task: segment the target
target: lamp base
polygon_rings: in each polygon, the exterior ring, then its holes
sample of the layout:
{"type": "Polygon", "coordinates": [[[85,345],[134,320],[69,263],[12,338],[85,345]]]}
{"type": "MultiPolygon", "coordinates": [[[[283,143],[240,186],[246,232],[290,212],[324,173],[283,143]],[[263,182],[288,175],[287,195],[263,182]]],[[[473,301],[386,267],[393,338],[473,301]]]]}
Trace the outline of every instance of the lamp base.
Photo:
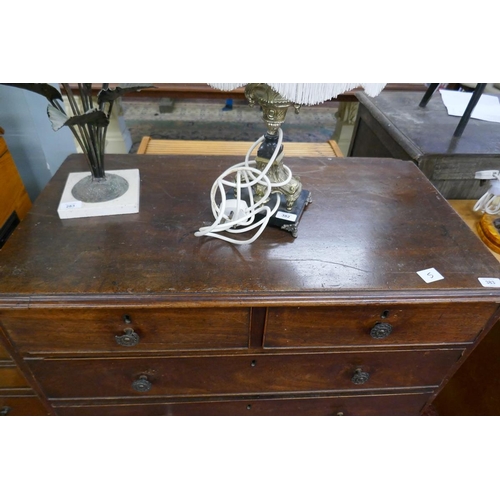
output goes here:
{"type": "Polygon", "coordinates": [[[67,219],[89,217],[113,215],[139,213],[140,185],[140,177],[138,169],[117,170],[106,172],[124,178],[128,184],[128,188],[126,192],[120,196],[107,201],[97,202],[85,202],[75,197],[72,189],[83,179],[89,177],[89,172],[69,173],[57,211],[59,215],[60,219],[67,219]]]}
{"type": "MultiPolygon", "coordinates": [[[[306,207],[312,202],[312,198],[311,193],[303,188],[298,198],[294,203],[291,210],[287,210],[287,201],[284,194],[280,193],[272,194],[269,201],[263,205],[265,205],[272,209],[275,207],[276,200],[275,196],[279,195],[281,200],[280,205],[277,211],[270,219],[268,223],[269,226],[273,226],[291,233],[293,237],[297,237],[299,224],[306,207]]],[[[227,199],[235,199],[234,191],[232,190],[226,193],[227,199]]],[[[243,195],[242,198],[249,204],[249,199],[247,195],[243,195]]],[[[256,220],[262,219],[264,215],[257,215],[256,220]]]]}

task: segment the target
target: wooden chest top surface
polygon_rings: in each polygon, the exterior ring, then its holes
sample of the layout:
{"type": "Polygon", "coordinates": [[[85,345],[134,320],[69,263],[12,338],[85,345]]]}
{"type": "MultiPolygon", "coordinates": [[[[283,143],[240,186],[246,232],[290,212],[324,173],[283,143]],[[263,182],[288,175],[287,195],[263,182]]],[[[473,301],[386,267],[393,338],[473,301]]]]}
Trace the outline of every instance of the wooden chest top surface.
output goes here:
{"type": "Polygon", "coordinates": [[[290,158],[284,161],[312,194],[313,200],[304,213],[296,239],[287,232],[269,226],[254,244],[237,246],[222,241],[193,236],[198,228],[213,222],[208,193],[216,177],[228,167],[242,160],[234,157],[110,155],[107,159],[107,171],[139,167],[141,180],[140,210],[139,214],[64,220],[59,219],[57,208],[68,172],[85,171],[84,158],[73,154],[66,161],[35,203],[31,212],[0,251],[0,308],[98,303],[185,305],[216,305],[327,304],[390,300],[440,300],[444,299],[499,301],[500,289],[481,287],[478,277],[500,277],[500,265],[413,163],[390,159],[332,158],[290,158]],[[418,276],[417,271],[435,267],[446,279],[427,284],[418,276]]]}
{"type": "Polygon", "coordinates": [[[373,99],[363,92],[357,92],[357,96],[361,104],[375,116],[383,129],[390,133],[412,156],[425,155],[490,155],[496,157],[500,162],[500,124],[471,118],[460,138],[454,139],[453,134],[461,117],[449,116],[439,92],[435,93],[424,109],[418,106],[425,93],[418,92],[383,92],[373,99]]]}

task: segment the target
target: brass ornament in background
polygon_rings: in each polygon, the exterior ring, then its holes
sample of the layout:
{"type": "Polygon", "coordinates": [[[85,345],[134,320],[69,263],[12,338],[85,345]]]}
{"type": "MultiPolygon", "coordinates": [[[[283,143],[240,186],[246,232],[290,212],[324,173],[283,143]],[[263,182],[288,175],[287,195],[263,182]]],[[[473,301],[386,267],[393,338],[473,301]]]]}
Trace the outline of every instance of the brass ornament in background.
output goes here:
{"type": "MultiPolygon", "coordinates": [[[[260,147],[256,157],[257,169],[263,170],[267,165],[270,157],[262,154],[266,147],[266,142],[268,151],[270,145],[277,142],[279,129],[285,120],[288,108],[293,106],[297,114],[301,106],[286,99],[268,85],[263,83],[251,83],[246,85],[245,90],[245,95],[251,106],[258,105],[262,108],[263,118],[267,128],[266,141],[261,147],[260,147]]],[[[299,197],[302,190],[302,184],[299,177],[292,176],[290,182],[281,187],[274,188],[273,192],[280,192],[285,196],[287,209],[291,210],[295,202],[299,197]]],[[[286,179],[288,175],[286,170],[283,167],[283,157],[285,153],[281,150],[267,174],[272,183],[279,183],[286,179]]],[[[265,189],[257,184],[255,191],[257,201],[263,196],[265,189]]]]}
{"type": "Polygon", "coordinates": [[[498,214],[490,214],[484,213],[476,225],[476,229],[479,236],[483,243],[494,252],[498,254],[500,253],[500,218],[498,214]]]}

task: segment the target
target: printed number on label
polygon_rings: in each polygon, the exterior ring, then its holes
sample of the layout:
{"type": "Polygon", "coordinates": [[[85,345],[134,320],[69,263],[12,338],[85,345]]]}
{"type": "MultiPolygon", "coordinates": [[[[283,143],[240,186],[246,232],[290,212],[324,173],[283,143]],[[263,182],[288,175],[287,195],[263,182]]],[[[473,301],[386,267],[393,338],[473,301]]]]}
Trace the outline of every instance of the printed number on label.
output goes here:
{"type": "Polygon", "coordinates": [[[295,214],[279,211],[276,213],[276,217],[280,219],[287,220],[293,222],[295,222],[297,218],[297,215],[295,214]]]}
{"type": "Polygon", "coordinates": [[[483,287],[500,287],[500,279],[498,278],[478,278],[479,281],[483,287]]]}

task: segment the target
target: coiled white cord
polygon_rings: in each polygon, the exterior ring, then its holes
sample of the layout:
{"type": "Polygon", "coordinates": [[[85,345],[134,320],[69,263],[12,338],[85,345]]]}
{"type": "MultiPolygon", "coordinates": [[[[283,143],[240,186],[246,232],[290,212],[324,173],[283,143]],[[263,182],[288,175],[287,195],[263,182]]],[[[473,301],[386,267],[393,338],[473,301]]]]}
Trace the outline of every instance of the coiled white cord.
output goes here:
{"type": "Polygon", "coordinates": [[[229,168],[218,177],[212,187],[210,196],[212,210],[215,220],[213,225],[202,227],[194,234],[198,237],[208,236],[220,239],[235,244],[248,244],[256,240],[264,230],[273,214],[278,210],[281,200],[279,192],[276,197],[276,204],[272,209],[264,204],[272,193],[274,188],[286,185],[292,179],[292,172],[287,166],[282,165],[287,172],[287,177],[284,181],[277,183],[272,183],[267,174],[277,157],[282,143],[283,134],[282,130],[278,129],[279,134],[276,148],[267,165],[262,171],[255,167],[257,161],[248,159],[254,149],[264,141],[264,136],[260,137],[250,148],[246,154],[244,162],[236,164],[229,168]],[[239,240],[218,233],[222,232],[235,233],[241,233],[253,230],[258,227],[258,231],[250,238],[246,240],[239,240]],[[266,187],[265,193],[258,202],[254,202],[253,187],[258,184],[266,187]],[[235,188],[235,199],[227,200],[225,187],[235,188]],[[245,188],[247,192],[249,203],[242,199],[242,192],[245,188]],[[255,216],[262,213],[266,213],[261,220],[255,222],[255,216]],[[235,181],[229,181],[225,177],[236,175],[235,181]],[[221,197],[220,205],[216,202],[217,192],[221,197]]]}
{"type": "Polygon", "coordinates": [[[488,190],[476,203],[473,209],[475,211],[481,211],[486,213],[492,215],[500,213],[500,177],[498,174],[494,174],[495,179],[490,180],[490,186],[488,190]]]}

